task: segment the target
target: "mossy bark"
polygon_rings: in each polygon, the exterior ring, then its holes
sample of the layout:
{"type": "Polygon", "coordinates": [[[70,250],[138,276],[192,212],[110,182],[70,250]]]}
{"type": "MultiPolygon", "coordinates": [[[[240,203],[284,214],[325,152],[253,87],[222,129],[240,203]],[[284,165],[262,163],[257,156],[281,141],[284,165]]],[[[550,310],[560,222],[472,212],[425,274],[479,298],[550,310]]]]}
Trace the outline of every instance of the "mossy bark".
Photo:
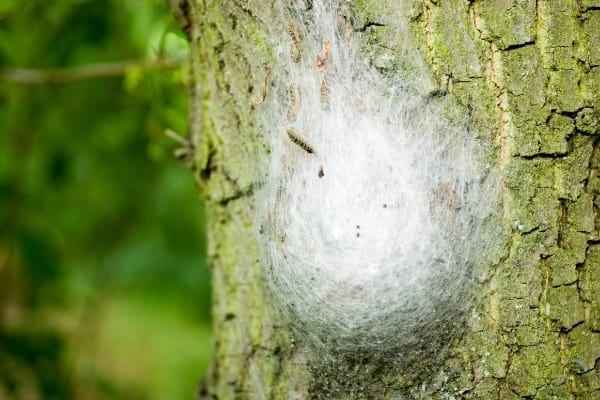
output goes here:
{"type": "Polygon", "coordinates": [[[273,55],[266,34],[269,24],[287,25],[273,13],[271,3],[255,0],[190,0],[193,87],[191,135],[195,147],[194,170],[206,201],[214,293],[215,359],[201,396],[218,399],[356,398],[509,399],[600,399],[600,103],[600,0],[418,0],[356,1],[354,23],[363,29],[364,54],[375,62],[380,52],[400,50],[385,21],[387,16],[400,9],[410,19],[409,34],[441,89],[431,93],[452,99],[455,113],[466,115],[470,129],[493,146],[489,161],[496,163],[502,175],[503,217],[510,236],[495,268],[489,272],[480,304],[468,318],[466,332],[453,345],[445,362],[417,376],[380,365],[370,370],[362,360],[340,374],[317,369],[318,355],[298,350],[289,332],[273,308],[262,279],[253,224],[253,193],[259,182],[255,166],[268,158],[268,147],[254,120],[273,55]]]}

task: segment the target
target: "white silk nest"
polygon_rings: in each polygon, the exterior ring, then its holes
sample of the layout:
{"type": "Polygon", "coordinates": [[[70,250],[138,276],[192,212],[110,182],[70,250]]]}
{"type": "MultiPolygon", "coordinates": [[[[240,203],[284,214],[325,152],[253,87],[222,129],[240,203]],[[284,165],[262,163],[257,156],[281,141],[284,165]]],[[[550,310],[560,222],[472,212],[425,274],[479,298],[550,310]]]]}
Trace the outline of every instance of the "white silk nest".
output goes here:
{"type": "Polygon", "coordinates": [[[293,41],[284,36],[273,37],[279,62],[272,66],[270,93],[260,112],[271,150],[268,171],[258,198],[260,234],[266,278],[274,298],[300,338],[320,349],[339,351],[389,352],[401,357],[424,353],[429,343],[449,340],[474,300],[471,269],[490,241],[481,229],[484,219],[495,211],[497,192],[479,160],[482,151],[469,132],[449,124],[424,100],[404,89],[394,80],[380,75],[358,56],[358,44],[341,25],[335,9],[315,0],[310,19],[298,22],[303,52],[299,62],[295,62],[293,41]],[[326,62],[317,68],[317,56],[326,62]]]}

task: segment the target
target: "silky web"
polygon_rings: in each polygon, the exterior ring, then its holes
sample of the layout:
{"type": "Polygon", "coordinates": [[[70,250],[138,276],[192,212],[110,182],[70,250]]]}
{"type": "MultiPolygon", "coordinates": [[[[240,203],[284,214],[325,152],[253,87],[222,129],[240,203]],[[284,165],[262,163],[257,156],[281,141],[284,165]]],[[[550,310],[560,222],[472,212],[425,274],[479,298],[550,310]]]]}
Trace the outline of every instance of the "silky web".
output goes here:
{"type": "Polygon", "coordinates": [[[301,340],[325,352],[386,352],[401,359],[424,353],[427,343],[447,341],[460,324],[466,311],[474,305],[472,268],[490,241],[480,227],[496,206],[496,184],[479,160],[482,150],[470,132],[446,122],[439,111],[397,78],[381,75],[361,54],[359,35],[342,3],[315,1],[307,8],[278,6],[277,11],[290,20],[289,26],[271,32],[276,61],[272,64],[268,97],[259,109],[260,123],[270,146],[270,158],[258,202],[260,234],[266,278],[274,298],[301,340]]]}

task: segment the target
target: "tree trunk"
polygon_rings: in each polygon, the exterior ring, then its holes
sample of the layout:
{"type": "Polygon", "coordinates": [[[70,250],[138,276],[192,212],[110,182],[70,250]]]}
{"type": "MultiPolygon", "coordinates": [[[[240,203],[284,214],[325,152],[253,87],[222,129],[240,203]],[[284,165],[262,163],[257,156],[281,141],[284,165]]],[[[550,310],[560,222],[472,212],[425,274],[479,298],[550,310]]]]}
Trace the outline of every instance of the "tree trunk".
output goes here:
{"type": "Polygon", "coordinates": [[[256,193],[262,183],[256,171],[264,170],[271,148],[256,118],[272,92],[271,77],[281,55],[277,43],[294,57],[304,49],[291,24],[295,12],[310,14],[314,8],[311,0],[287,2],[190,0],[193,90],[192,94],[191,137],[195,146],[194,165],[207,208],[210,262],[213,276],[214,364],[201,393],[209,399],[365,398],[580,399],[600,398],[600,149],[598,145],[600,82],[600,2],[596,0],[420,0],[355,1],[345,16],[360,41],[360,55],[383,73],[406,76],[426,99],[436,98],[448,119],[454,116],[489,145],[488,159],[500,170],[501,218],[508,235],[480,287],[481,294],[458,335],[452,337],[450,349],[426,367],[390,364],[363,356],[359,360],[348,357],[336,363],[322,364],[319,353],[302,347],[283,318],[265,283],[256,226],[256,193]],[[273,41],[273,32],[284,32],[289,27],[290,33],[273,41]],[[388,68],[389,53],[400,61],[388,68]],[[409,56],[412,47],[419,57],[409,56]]]}

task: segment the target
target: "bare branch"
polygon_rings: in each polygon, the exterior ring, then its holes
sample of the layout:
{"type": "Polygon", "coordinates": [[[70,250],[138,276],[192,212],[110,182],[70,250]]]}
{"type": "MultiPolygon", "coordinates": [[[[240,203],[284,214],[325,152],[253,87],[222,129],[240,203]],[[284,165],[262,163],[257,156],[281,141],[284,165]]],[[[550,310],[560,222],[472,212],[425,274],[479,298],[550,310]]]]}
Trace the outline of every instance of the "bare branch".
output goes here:
{"type": "Polygon", "coordinates": [[[160,59],[151,61],[144,61],[136,60],[120,62],[91,64],[68,68],[58,69],[13,68],[0,67],[0,80],[12,82],[26,85],[49,84],[57,84],[77,81],[119,76],[122,76],[132,70],[137,69],[145,71],[156,70],[169,70],[176,69],[182,66],[185,61],[184,59],[160,59]]]}

